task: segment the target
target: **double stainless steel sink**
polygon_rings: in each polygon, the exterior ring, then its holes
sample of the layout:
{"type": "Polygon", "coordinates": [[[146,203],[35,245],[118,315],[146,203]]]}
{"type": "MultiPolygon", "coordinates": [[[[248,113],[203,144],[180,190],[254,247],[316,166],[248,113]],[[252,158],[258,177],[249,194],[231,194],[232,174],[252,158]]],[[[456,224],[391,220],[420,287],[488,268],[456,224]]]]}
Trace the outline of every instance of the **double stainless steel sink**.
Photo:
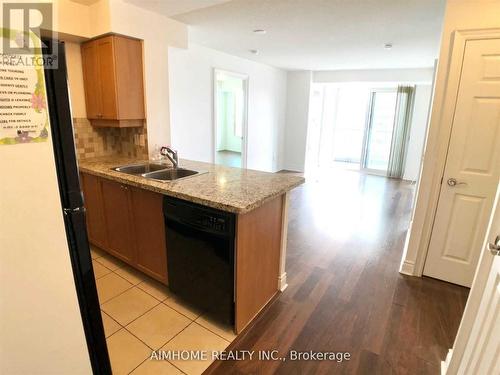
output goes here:
{"type": "Polygon", "coordinates": [[[151,163],[147,163],[133,164],[116,167],[111,169],[119,172],[144,177],[144,178],[163,182],[177,180],[201,174],[207,172],[181,168],[174,168],[168,165],[157,163],[151,163]]]}
{"type": "Polygon", "coordinates": [[[141,164],[137,164],[121,166],[113,168],[113,170],[124,173],[135,175],[140,175],[169,168],[169,166],[161,164],[149,163],[145,163],[141,164]]]}

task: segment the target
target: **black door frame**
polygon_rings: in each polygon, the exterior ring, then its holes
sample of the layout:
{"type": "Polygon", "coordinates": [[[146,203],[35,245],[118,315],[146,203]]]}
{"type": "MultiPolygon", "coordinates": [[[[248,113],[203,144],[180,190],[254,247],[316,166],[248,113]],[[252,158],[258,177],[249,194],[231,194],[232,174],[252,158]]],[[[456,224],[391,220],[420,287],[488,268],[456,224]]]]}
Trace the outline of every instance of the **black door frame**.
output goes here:
{"type": "Polygon", "coordinates": [[[50,57],[57,47],[57,57],[58,69],[45,67],[45,81],[50,120],[50,124],[61,202],[64,209],[64,219],[69,250],[77,294],[88,351],[92,368],[93,374],[111,374],[111,369],[92,264],[85,219],[85,211],[83,207],[83,198],[80,188],[78,168],[75,150],[72,119],[68,92],[66,62],[64,43],[56,40],[43,39],[44,46],[42,50],[44,58],[50,57]]]}

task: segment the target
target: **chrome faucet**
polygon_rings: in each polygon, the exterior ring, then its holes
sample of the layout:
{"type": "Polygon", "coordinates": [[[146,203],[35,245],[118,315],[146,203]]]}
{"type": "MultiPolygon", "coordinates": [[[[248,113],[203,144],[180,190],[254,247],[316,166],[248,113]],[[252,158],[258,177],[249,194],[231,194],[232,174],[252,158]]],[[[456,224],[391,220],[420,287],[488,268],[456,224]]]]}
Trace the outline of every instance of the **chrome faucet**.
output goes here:
{"type": "Polygon", "coordinates": [[[173,165],[173,168],[177,168],[179,163],[178,160],[178,153],[175,149],[174,151],[170,146],[162,146],[160,150],[160,154],[163,156],[165,156],[170,160],[173,165]]]}

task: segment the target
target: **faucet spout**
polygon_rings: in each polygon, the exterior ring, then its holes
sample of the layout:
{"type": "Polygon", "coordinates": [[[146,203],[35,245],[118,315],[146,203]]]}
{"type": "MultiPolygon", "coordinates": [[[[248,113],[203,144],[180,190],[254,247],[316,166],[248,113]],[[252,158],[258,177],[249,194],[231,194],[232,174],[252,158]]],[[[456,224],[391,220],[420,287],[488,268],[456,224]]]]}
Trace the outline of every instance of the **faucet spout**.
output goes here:
{"type": "Polygon", "coordinates": [[[161,155],[166,157],[170,160],[173,165],[174,168],[177,168],[179,163],[178,160],[178,153],[175,149],[174,151],[170,146],[163,146],[162,148],[161,146],[160,153],[161,155]]]}

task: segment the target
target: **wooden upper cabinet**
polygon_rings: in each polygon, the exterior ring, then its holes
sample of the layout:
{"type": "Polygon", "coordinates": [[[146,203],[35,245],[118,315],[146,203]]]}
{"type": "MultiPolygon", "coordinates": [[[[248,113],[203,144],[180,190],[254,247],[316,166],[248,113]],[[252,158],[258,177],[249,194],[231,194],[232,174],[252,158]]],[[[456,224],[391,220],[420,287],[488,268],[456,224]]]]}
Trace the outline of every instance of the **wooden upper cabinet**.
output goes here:
{"type": "Polygon", "coordinates": [[[143,82],[144,78],[143,67],[143,59],[142,42],[138,40],[134,40],[121,37],[115,37],[114,42],[114,47],[116,63],[115,67],[116,77],[119,77],[116,82],[116,88],[120,102],[119,103],[119,115],[120,119],[145,119],[144,91],[143,82]]]}
{"type": "Polygon", "coordinates": [[[142,44],[140,40],[117,35],[108,35],[83,43],[81,47],[83,71],[87,116],[94,126],[122,127],[143,126],[142,122],[145,118],[143,75],[143,65],[142,44]]]}
{"type": "Polygon", "coordinates": [[[96,43],[92,42],[89,42],[82,45],[81,49],[82,55],[83,76],[85,77],[85,96],[87,116],[90,119],[97,119],[102,112],[101,105],[101,101],[100,97],[101,95],[99,83],[100,82],[96,47],[96,43]]]}
{"type": "Polygon", "coordinates": [[[114,48],[113,37],[109,36],[95,41],[96,45],[96,50],[99,74],[100,79],[99,79],[101,106],[100,118],[107,120],[119,120],[118,97],[114,48]]]}

